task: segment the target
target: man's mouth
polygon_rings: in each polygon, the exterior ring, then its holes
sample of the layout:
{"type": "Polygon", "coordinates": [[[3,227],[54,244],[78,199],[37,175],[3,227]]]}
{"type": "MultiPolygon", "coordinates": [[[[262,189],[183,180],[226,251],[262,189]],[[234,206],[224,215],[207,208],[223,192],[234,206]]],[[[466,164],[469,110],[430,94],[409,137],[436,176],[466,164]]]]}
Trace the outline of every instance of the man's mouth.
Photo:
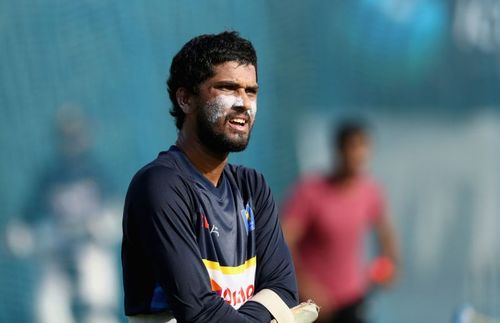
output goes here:
{"type": "Polygon", "coordinates": [[[245,125],[246,121],[245,119],[241,118],[234,118],[229,120],[230,123],[238,125],[243,125],[241,126],[245,125]]]}
{"type": "Polygon", "coordinates": [[[249,122],[249,119],[244,117],[233,117],[229,118],[228,122],[231,127],[232,128],[242,131],[246,130],[247,127],[246,127],[249,122]]]}

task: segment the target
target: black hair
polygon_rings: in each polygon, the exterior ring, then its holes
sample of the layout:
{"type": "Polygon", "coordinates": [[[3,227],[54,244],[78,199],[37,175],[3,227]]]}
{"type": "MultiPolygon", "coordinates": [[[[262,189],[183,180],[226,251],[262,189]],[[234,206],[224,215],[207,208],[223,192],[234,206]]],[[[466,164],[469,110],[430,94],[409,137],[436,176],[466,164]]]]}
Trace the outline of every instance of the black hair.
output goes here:
{"type": "Polygon", "coordinates": [[[334,130],[332,134],[332,145],[336,145],[334,147],[340,150],[344,148],[348,140],[354,136],[360,135],[368,137],[370,134],[370,129],[367,123],[360,119],[349,119],[342,121],[334,127],[334,130]]]}
{"type": "Polygon", "coordinates": [[[184,122],[185,116],[177,101],[176,94],[177,90],[182,87],[194,94],[198,94],[198,85],[214,75],[213,67],[232,60],[245,65],[253,65],[257,71],[257,59],[255,50],[251,42],[239,36],[239,33],[234,31],[226,31],[218,34],[209,34],[197,36],[186,43],[174,57],[171,64],[170,71],[170,75],[167,81],[167,90],[173,106],[169,113],[175,118],[176,127],[180,130],[184,122]]]}

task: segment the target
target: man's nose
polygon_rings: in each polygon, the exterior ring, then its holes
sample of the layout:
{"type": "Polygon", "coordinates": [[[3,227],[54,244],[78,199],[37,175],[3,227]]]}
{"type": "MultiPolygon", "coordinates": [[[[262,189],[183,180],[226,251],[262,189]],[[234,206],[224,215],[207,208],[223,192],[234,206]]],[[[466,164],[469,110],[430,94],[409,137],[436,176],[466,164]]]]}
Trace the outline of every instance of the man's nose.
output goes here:
{"type": "Polygon", "coordinates": [[[238,91],[239,97],[242,100],[238,100],[239,102],[238,106],[239,106],[246,109],[244,110],[249,110],[251,107],[251,101],[246,92],[243,88],[238,91]]]}

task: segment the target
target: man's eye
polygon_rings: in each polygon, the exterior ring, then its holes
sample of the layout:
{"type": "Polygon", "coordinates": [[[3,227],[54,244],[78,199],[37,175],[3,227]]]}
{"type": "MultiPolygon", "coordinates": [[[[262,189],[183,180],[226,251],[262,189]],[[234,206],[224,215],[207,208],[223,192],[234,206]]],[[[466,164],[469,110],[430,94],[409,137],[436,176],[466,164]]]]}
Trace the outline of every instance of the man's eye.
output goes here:
{"type": "Polygon", "coordinates": [[[257,90],[247,90],[246,92],[247,96],[252,97],[250,98],[255,98],[257,95],[257,90]]]}
{"type": "Polygon", "coordinates": [[[228,85],[222,85],[218,87],[219,90],[226,91],[233,91],[236,89],[232,86],[228,85]]]}

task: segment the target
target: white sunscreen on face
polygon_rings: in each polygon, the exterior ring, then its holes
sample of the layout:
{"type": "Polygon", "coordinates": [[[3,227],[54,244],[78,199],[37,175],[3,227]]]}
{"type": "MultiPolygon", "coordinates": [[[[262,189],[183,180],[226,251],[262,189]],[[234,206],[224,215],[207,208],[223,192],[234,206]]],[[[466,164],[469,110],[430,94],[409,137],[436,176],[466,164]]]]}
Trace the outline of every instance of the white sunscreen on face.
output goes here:
{"type": "MultiPolygon", "coordinates": [[[[244,102],[242,97],[231,95],[220,95],[208,101],[206,107],[207,111],[208,121],[212,123],[217,123],[218,120],[228,114],[233,107],[244,106],[244,102]]],[[[257,106],[256,101],[252,101],[250,109],[247,111],[253,123],[257,110],[257,106]]]]}
{"type": "Polygon", "coordinates": [[[209,100],[206,105],[206,110],[207,118],[209,122],[215,124],[219,119],[224,117],[224,116],[230,108],[231,106],[228,107],[226,102],[220,97],[222,96],[218,96],[214,98],[209,100]]]}
{"type": "Polygon", "coordinates": [[[254,120],[257,112],[257,103],[256,101],[252,101],[251,103],[251,107],[249,113],[252,119],[253,120],[254,120]]]}

